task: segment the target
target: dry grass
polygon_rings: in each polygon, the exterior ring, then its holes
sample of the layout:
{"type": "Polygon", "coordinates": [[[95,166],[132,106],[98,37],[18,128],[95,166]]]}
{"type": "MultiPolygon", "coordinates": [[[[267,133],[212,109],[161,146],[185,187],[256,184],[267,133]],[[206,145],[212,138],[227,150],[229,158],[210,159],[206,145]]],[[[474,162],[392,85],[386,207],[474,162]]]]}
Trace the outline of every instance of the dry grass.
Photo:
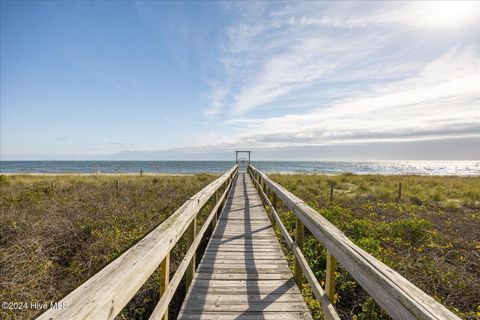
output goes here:
{"type": "MultiPolygon", "coordinates": [[[[159,224],[188,198],[216,177],[207,175],[188,176],[16,176],[0,177],[0,295],[3,301],[33,301],[44,302],[57,301],[93,275],[159,224]]],[[[480,263],[480,178],[342,175],[338,176],[304,175],[272,175],[271,177],[304,200],[347,234],[353,241],[401,274],[465,319],[479,319],[480,263]],[[399,181],[403,182],[403,197],[399,204],[396,200],[399,181]],[[329,199],[329,183],[335,183],[333,204],[329,199]]],[[[344,319],[389,319],[344,270],[340,269],[337,275],[337,288],[336,305],[344,319]]],[[[158,300],[158,275],[154,273],[117,319],[146,319],[158,300]]],[[[308,232],[305,241],[305,254],[317,277],[322,281],[325,275],[325,250],[308,232]]],[[[37,310],[9,311],[1,310],[0,318],[30,319],[38,314],[37,310]]],[[[172,274],[187,249],[182,238],[172,251],[172,274]]],[[[320,308],[305,285],[304,291],[308,303],[316,318],[321,318],[320,308]]],[[[171,306],[171,319],[179,308],[185,289],[181,287],[171,306]]],[[[292,234],[296,219],[289,211],[283,211],[283,220],[292,234]]]]}
{"type": "MultiPolygon", "coordinates": [[[[181,205],[186,199],[194,194],[216,177],[209,175],[138,177],[132,176],[113,177],[105,176],[0,176],[0,295],[3,301],[29,302],[33,301],[44,302],[57,301],[92,276],[158,225],[181,205]],[[115,188],[118,179],[119,189],[115,188]]],[[[118,318],[142,319],[153,307],[158,296],[158,282],[154,275],[118,318]]],[[[26,309],[19,311],[1,310],[0,318],[30,319],[39,311],[26,309]]],[[[173,271],[185,250],[185,244],[181,241],[173,250],[172,261],[173,271]]]]}

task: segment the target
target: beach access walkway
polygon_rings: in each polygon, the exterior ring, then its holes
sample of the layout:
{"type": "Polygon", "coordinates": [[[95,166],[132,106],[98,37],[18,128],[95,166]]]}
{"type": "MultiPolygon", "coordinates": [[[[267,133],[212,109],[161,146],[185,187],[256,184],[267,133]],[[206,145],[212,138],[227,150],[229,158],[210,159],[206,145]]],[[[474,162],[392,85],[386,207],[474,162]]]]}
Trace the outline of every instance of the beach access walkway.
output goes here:
{"type": "Polygon", "coordinates": [[[147,317],[152,320],[169,320],[170,305],[179,287],[184,285],[187,290],[178,318],[183,319],[261,320],[312,319],[299,288],[307,285],[321,306],[324,320],[341,320],[335,308],[335,282],[337,266],[341,264],[342,272],[348,272],[369,295],[393,320],[460,320],[451,311],[396,272],[356,245],[341,231],[318,212],[250,163],[250,151],[236,151],[237,160],[234,166],[194,195],[152,231],[56,304],[61,307],[48,309],[37,318],[42,320],[71,319],[115,319],[147,280],[154,278],[159,287],[159,301],[147,317]],[[325,248],[326,256],[320,257],[325,265],[325,278],[318,279],[302,252],[306,228],[310,240],[325,248]],[[177,243],[186,248],[186,252],[172,275],[170,271],[170,253],[177,243]],[[287,211],[295,220],[295,230],[287,230],[282,220],[287,211]],[[292,273],[282,249],[286,249],[295,260],[292,273]],[[202,256],[201,242],[211,236],[202,256]],[[248,153],[248,159],[238,159],[238,153],[248,153]],[[241,161],[249,163],[243,170],[238,170],[241,161]],[[196,222],[202,212],[201,224],[196,222]],[[278,239],[281,234],[282,248],[278,239]],[[201,262],[197,266],[197,255],[201,262]]]}
{"type": "Polygon", "coordinates": [[[232,188],[207,248],[201,261],[180,312],[179,319],[263,319],[267,320],[312,319],[308,309],[298,288],[259,196],[248,174],[241,171],[234,180],[232,188]]]}

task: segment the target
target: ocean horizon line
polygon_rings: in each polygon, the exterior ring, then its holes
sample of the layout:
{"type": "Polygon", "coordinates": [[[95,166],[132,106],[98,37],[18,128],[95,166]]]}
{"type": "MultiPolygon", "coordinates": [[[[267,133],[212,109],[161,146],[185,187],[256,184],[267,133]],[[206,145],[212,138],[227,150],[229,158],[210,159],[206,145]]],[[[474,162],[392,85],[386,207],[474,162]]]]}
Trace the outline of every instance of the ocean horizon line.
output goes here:
{"type": "MultiPolygon", "coordinates": [[[[385,159],[363,160],[359,159],[345,160],[320,159],[316,160],[296,160],[268,159],[256,160],[252,159],[251,162],[321,162],[479,162],[480,164],[480,159],[459,160],[445,159],[385,159]]],[[[67,159],[69,160],[54,159],[56,160],[0,160],[0,164],[2,162],[235,162],[235,160],[225,160],[221,159],[217,160],[205,159],[206,160],[198,159],[183,159],[163,160],[151,159],[153,160],[139,159],[131,160],[133,159],[107,160],[103,159],[99,160],[92,159],[84,160],[67,159]]]]}
{"type": "MultiPolygon", "coordinates": [[[[359,174],[410,175],[419,175],[476,176],[480,175],[480,161],[456,161],[448,160],[444,161],[432,160],[423,161],[419,160],[403,160],[349,161],[313,161],[309,160],[301,161],[287,161],[277,160],[273,161],[261,160],[253,160],[252,163],[260,170],[270,173],[303,173],[336,174],[348,173],[359,174]]],[[[66,161],[62,160],[48,161],[0,161],[0,173],[100,173],[164,173],[169,174],[206,173],[222,173],[228,170],[236,162],[232,160],[144,160],[140,161],[134,160],[121,161],[117,160],[106,160],[102,161],[92,160],[84,160],[66,161]]]]}

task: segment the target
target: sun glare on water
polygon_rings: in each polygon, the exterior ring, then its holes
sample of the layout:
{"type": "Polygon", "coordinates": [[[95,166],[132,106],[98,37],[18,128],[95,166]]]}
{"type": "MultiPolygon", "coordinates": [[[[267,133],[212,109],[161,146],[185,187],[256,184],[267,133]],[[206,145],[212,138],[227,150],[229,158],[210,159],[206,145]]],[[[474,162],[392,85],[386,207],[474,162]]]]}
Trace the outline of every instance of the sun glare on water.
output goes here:
{"type": "Polygon", "coordinates": [[[430,28],[456,28],[468,25],[475,21],[479,23],[480,17],[480,2],[474,1],[420,1],[411,3],[413,7],[413,19],[415,19],[415,24],[430,28]]]}

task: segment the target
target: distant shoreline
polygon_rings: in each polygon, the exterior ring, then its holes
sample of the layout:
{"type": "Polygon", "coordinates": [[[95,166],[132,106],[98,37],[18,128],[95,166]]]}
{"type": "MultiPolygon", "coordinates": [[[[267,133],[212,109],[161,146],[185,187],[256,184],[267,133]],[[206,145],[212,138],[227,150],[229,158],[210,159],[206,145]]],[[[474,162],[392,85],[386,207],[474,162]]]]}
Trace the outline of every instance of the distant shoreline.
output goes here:
{"type": "MultiPolygon", "coordinates": [[[[125,162],[117,162],[113,161],[101,162],[82,161],[74,162],[65,162],[61,161],[49,162],[31,161],[33,162],[0,162],[0,174],[71,174],[94,175],[98,173],[102,175],[139,175],[141,171],[145,175],[175,175],[210,174],[220,175],[232,167],[235,162],[227,161],[178,161],[164,162],[160,161],[140,162],[131,161],[125,162]]],[[[369,174],[392,175],[452,176],[480,176],[480,161],[460,161],[456,162],[446,161],[429,161],[367,162],[324,162],[320,161],[312,162],[278,161],[256,161],[252,163],[256,168],[266,173],[278,173],[286,175],[297,174],[315,174],[334,175],[351,173],[361,175],[369,174]]]]}
{"type": "Polygon", "coordinates": [[[68,173],[70,172],[60,173],[50,173],[34,172],[36,173],[28,172],[24,173],[18,172],[14,173],[8,172],[10,173],[4,173],[0,172],[0,175],[11,176],[189,176],[198,174],[202,174],[217,175],[214,173],[158,173],[144,172],[142,175],[138,172],[126,172],[120,173],[122,172],[116,173],[109,172],[91,173],[74,172],[68,173]]]}
{"type": "MultiPolygon", "coordinates": [[[[98,176],[107,177],[132,177],[136,176],[140,177],[144,176],[151,177],[174,176],[191,176],[203,174],[208,175],[215,175],[217,176],[221,173],[215,172],[205,172],[183,173],[144,172],[141,174],[138,172],[120,172],[114,173],[110,172],[90,173],[75,172],[55,173],[30,172],[22,173],[10,173],[12,172],[4,173],[0,172],[0,175],[9,176],[32,176],[43,177],[41,176],[50,177],[75,176],[90,177],[98,176]]],[[[276,174],[288,176],[298,175],[307,176],[330,176],[353,175],[364,176],[368,175],[389,177],[393,176],[432,177],[448,177],[471,178],[480,177],[480,175],[457,175],[453,174],[443,175],[434,175],[414,173],[350,173],[352,172],[334,173],[308,172],[264,172],[268,175],[276,174]]]]}

